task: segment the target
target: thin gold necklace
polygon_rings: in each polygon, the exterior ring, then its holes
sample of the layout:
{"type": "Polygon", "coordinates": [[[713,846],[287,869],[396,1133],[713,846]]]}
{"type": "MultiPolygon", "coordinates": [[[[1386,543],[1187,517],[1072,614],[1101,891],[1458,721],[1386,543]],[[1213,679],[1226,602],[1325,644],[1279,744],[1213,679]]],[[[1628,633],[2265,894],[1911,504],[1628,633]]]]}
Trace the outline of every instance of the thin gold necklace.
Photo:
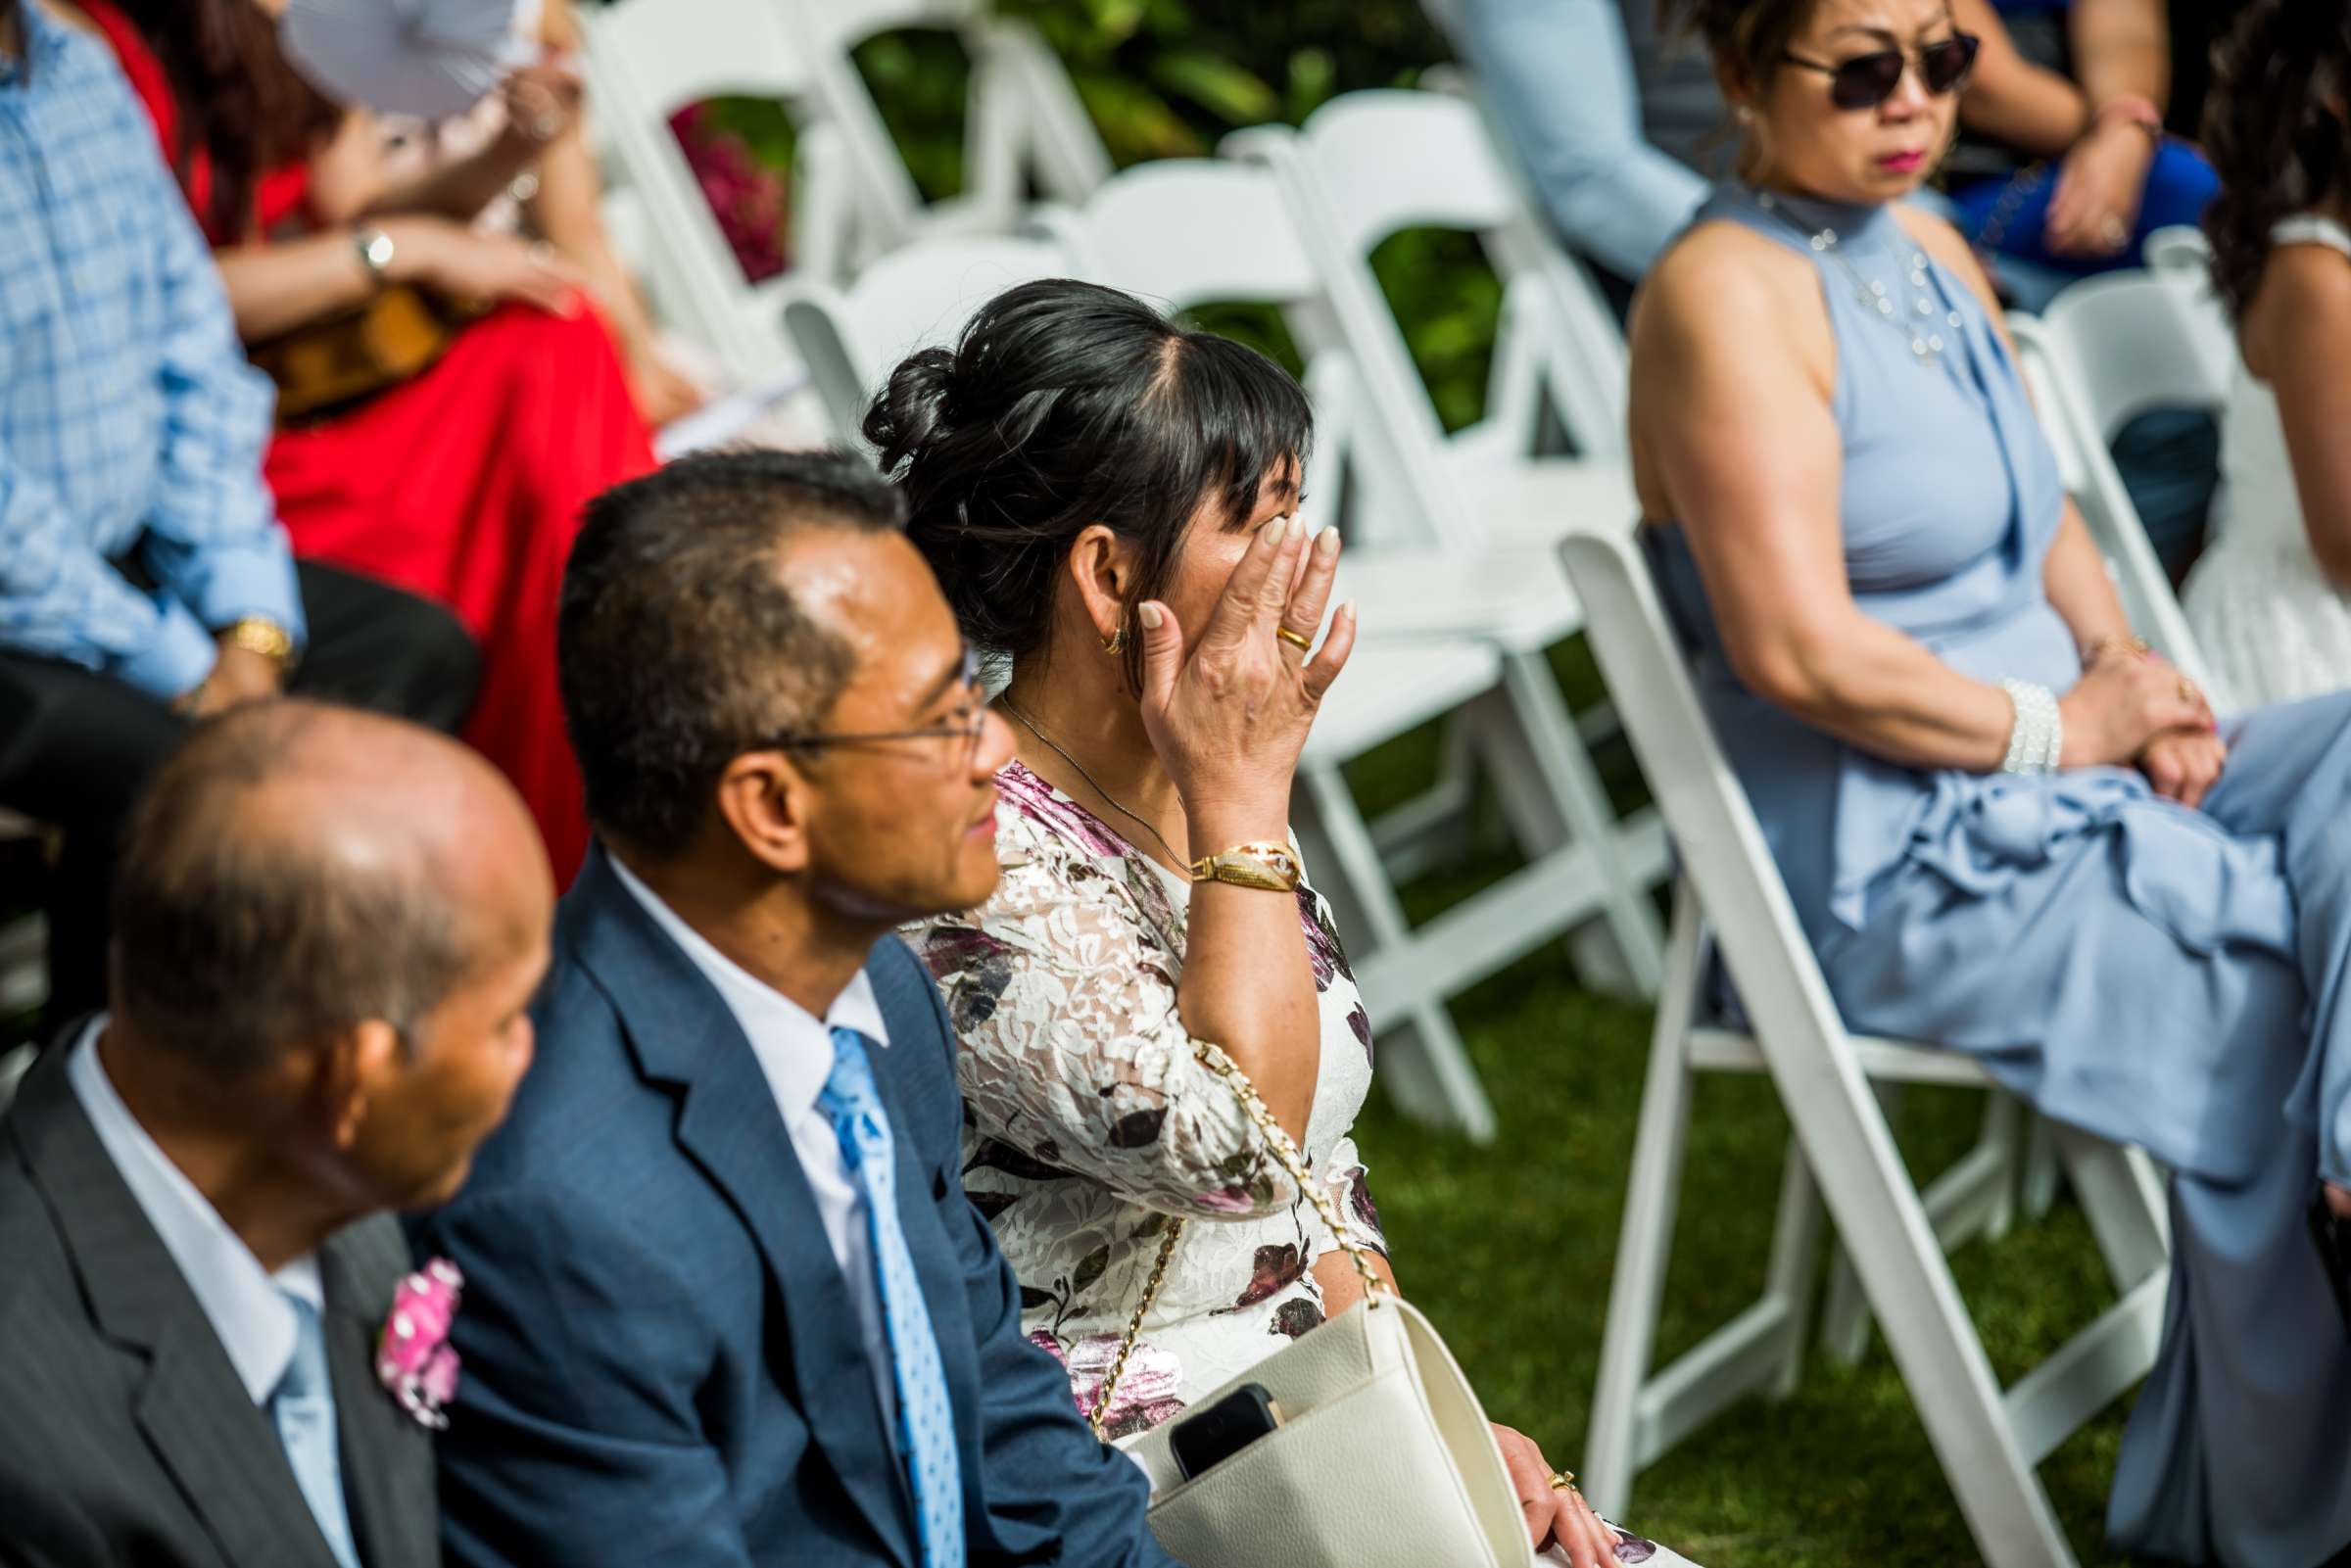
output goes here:
{"type": "Polygon", "coordinates": [[[995,705],[1017,720],[1043,744],[1066,763],[1109,805],[1142,827],[1160,845],[1172,862],[1181,865],[1183,860],[1150,821],[1127,806],[1098,783],[1079,761],[1009,701],[999,697],[995,705]]]}

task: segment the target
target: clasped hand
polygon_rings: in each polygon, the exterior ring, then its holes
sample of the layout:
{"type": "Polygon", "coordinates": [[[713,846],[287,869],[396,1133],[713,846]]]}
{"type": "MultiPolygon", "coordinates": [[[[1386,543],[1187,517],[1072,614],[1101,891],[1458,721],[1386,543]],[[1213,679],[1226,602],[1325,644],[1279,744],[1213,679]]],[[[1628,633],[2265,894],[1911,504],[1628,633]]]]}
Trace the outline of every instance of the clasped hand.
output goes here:
{"type": "Polygon", "coordinates": [[[2132,765],[2143,772],[2158,794],[2190,807],[2198,807],[2224,769],[2228,748],[2217,733],[2217,722],[2205,694],[2160,655],[2116,649],[2096,658],[2061,702],[2065,731],[2065,766],[2132,765]]]}

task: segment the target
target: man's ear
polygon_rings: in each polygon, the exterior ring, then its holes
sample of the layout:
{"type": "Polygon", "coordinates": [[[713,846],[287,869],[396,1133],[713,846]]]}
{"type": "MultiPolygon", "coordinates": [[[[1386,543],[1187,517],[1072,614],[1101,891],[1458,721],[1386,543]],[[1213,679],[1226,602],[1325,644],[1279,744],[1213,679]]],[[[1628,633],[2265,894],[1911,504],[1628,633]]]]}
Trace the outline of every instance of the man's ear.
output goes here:
{"type": "Polygon", "coordinates": [[[355,1146],[371,1105],[387,1090],[401,1069],[404,1047],[398,1029],[387,1020],[369,1019],[339,1034],[319,1057],[317,1090],[336,1149],[347,1151],[355,1146]]]}
{"type": "Polygon", "coordinates": [[[808,826],[816,803],[813,784],[788,752],[772,750],[740,754],[726,767],[714,795],[716,813],[748,854],[774,871],[790,875],[805,870],[809,860],[808,826]]]}

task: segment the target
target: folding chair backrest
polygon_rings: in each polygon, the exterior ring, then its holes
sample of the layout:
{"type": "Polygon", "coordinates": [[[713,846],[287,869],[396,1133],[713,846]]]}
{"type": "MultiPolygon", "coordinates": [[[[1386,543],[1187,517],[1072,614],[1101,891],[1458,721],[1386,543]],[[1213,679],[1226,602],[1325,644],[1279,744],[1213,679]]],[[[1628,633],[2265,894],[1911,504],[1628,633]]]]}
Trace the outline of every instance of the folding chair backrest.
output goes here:
{"type": "MultiPolygon", "coordinates": [[[[616,166],[615,196],[625,189],[635,214],[656,305],[665,318],[717,354],[733,373],[747,379],[770,374],[789,360],[780,336],[743,272],[668,122],[676,111],[714,96],[740,94],[802,104],[813,86],[806,51],[775,8],[730,0],[614,0],[610,4],[583,8],[580,16],[592,110],[616,166]]],[[[802,253],[823,243],[821,235],[798,230],[793,239],[802,253]]]]}
{"type": "MultiPolygon", "coordinates": [[[[1306,382],[1316,414],[1316,465],[1322,474],[1336,477],[1352,456],[1353,371],[1313,260],[1275,173],[1261,165],[1207,158],[1152,161],[1112,176],[1080,207],[1041,209],[1035,222],[1061,242],[1080,275],[1180,311],[1211,304],[1268,305],[1280,310],[1306,359],[1306,382]]],[[[1338,483],[1312,481],[1300,515],[1319,528],[1337,501],[1338,483]]]]}
{"type": "MultiPolygon", "coordinates": [[[[1475,233],[1505,286],[1505,331],[1514,323],[1539,338],[1551,390],[1571,434],[1585,451],[1615,451],[1622,447],[1627,362],[1621,332],[1591,280],[1555,242],[1463,75],[1443,69],[1429,72],[1430,90],[1365,90],[1334,99],[1312,115],[1300,132],[1301,152],[1322,191],[1324,205],[1340,247],[1366,259],[1382,240],[1408,227],[1451,228],[1475,233]]],[[[1507,340],[1497,346],[1497,359],[1508,359],[1514,347],[1507,340]]]]}
{"type": "Polygon", "coordinates": [[[2008,323],[2017,342],[2021,371],[2032,395],[2043,429],[2056,452],[2061,478],[2106,561],[2125,608],[2139,635],[2194,680],[2225,700],[2227,692],[2214,684],[2170,583],[2114,462],[2101,424],[2069,370],[2069,358],[2057,351],[2048,318],[2012,312],[2008,323]]]}
{"type": "Polygon", "coordinates": [[[1122,289],[1158,299],[1180,310],[1207,303],[1264,304],[1289,309],[1314,306],[1321,299],[1322,284],[1278,180],[1264,166],[1223,160],[1170,159],[1142,164],[1111,178],[1076,210],[1055,215],[1091,276],[1122,289]]]}
{"type": "Polygon", "coordinates": [[[1069,273],[1070,261],[1058,246],[1039,239],[1017,237],[970,237],[922,240],[874,263],[844,290],[810,281],[792,288],[784,311],[786,328],[805,363],[830,417],[843,439],[855,439],[866,404],[903,357],[919,348],[951,343],[981,306],[1014,284],[1069,273]]]}
{"type": "Polygon", "coordinates": [[[2201,230],[2191,225],[2171,225],[2152,231],[2142,247],[2142,258],[2148,269],[2163,274],[2185,274],[2208,275],[2212,258],[2210,243],[2201,230]]]}
{"type": "Polygon", "coordinates": [[[1023,22],[992,17],[978,0],[766,0],[791,12],[809,48],[818,98],[828,119],[840,126],[858,179],[861,223],[851,260],[871,260],[919,233],[1003,233],[1014,227],[1033,170],[1044,194],[1066,201],[1080,199],[1110,172],[1109,157],[1056,55],[1023,22]],[[910,27],[947,31],[958,36],[971,62],[961,192],[950,198],[926,205],[852,57],[856,48],[877,35],[910,27]]]}
{"type": "Polygon", "coordinates": [[[2133,417],[2155,407],[2218,408],[2227,401],[2234,348],[2224,318],[2199,321],[2180,281],[2133,269],[2093,277],[2068,287],[2041,314],[2043,343],[2059,369],[2083,401],[2082,409],[2098,435],[2110,442],[2133,417]]]}

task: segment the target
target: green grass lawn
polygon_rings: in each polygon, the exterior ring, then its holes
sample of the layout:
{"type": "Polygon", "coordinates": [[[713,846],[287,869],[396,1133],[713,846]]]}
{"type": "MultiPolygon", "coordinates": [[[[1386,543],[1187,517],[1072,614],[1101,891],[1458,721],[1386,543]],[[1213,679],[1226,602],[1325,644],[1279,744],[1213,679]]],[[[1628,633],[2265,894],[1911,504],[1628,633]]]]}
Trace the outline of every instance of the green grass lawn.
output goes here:
{"type": "MultiPolygon", "coordinates": [[[[1558,946],[1539,951],[1458,1001],[1453,1012],[1501,1121],[1497,1139],[1484,1149],[1412,1123],[1375,1095],[1357,1130],[1404,1290],[1437,1322],[1494,1418],[1533,1435],[1556,1464],[1578,1468],[1593,1389],[1649,1045],[1651,1010],[1582,990],[1558,946]]],[[[1879,1337],[1864,1361],[1848,1370],[1814,1353],[1795,1398],[1742,1402],[1641,1476],[1625,1522],[1712,1568],[1962,1564],[1979,1560],[1905,1389],[1879,1337]]],[[[1708,1078],[1699,1084],[1658,1353],[1660,1365],[1751,1303],[1761,1288],[1787,1137],[1786,1121],[1767,1080],[1708,1078]]],[[[2113,1302],[2113,1293],[2087,1226],[2068,1196],[2044,1221],[2023,1220],[1999,1243],[1971,1243],[1951,1256],[1954,1272],[2002,1382],[2014,1380],[2113,1302]]],[[[2084,1564],[2122,1562],[2103,1543],[2103,1506],[2129,1401],[2121,1402],[2073,1437],[2039,1470],[2084,1564]]],[[[1927,1179],[1972,1146],[1984,1106],[1983,1091],[1910,1088],[1896,1137],[1915,1174],[1927,1179]]],[[[1431,775],[1436,744],[1427,733],[1394,742],[1350,772],[1366,810],[1394,802],[1431,775]]],[[[1496,859],[1406,895],[1416,919],[1510,866],[1496,859]]],[[[1578,646],[1558,657],[1562,685],[1579,710],[1599,696],[1599,682],[1578,646]]],[[[1644,792],[1622,743],[1596,752],[1620,803],[1644,792]]]]}

